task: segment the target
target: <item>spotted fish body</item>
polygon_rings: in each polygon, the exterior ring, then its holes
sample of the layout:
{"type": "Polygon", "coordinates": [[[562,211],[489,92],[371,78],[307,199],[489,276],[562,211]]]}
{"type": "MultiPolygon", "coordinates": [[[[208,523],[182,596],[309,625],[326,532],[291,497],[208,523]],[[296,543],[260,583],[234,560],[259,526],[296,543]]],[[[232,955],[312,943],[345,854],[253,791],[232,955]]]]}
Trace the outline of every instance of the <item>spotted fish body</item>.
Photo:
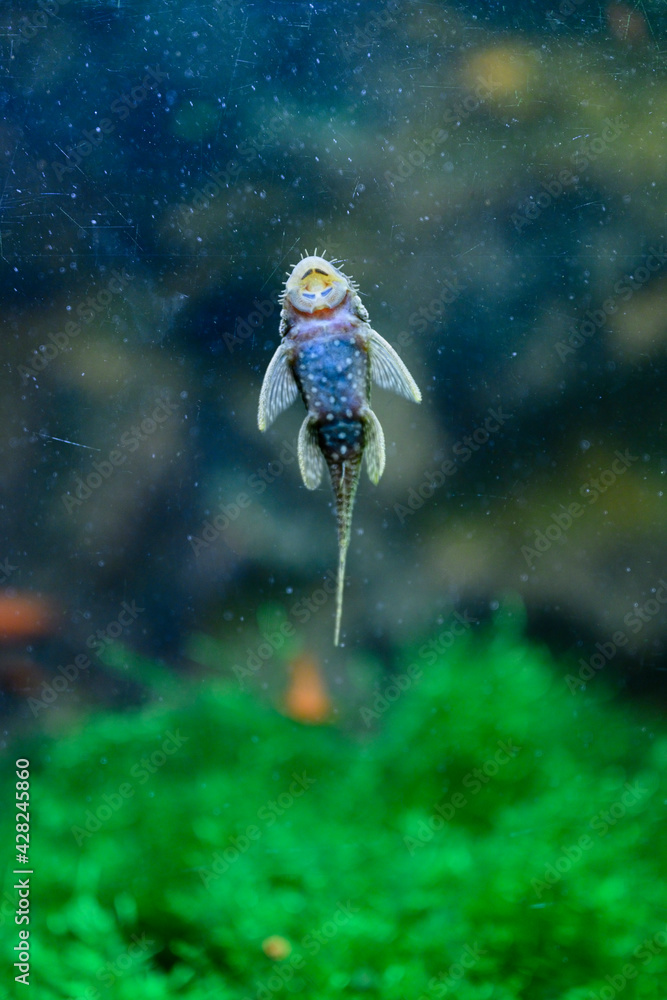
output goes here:
{"type": "Polygon", "coordinates": [[[369,406],[372,381],[420,403],[421,394],[410,373],[392,347],[370,327],[368,314],[360,299],[354,282],[323,257],[306,256],[296,265],[288,278],[283,295],[280,326],[281,342],[267,369],[260,394],[258,420],[262,432],[301,394],[308,411],[299,434],[298,451],[301,474],[306,487],[314,490],[320,483],[324,467],[328,467],[336,503],[339,549],[335,636],[334,643],[339,643],[345,568],[353,506],[364,455],[370,480],[377,484],[385,465],[384,437],[379,421],[369,406]]]}

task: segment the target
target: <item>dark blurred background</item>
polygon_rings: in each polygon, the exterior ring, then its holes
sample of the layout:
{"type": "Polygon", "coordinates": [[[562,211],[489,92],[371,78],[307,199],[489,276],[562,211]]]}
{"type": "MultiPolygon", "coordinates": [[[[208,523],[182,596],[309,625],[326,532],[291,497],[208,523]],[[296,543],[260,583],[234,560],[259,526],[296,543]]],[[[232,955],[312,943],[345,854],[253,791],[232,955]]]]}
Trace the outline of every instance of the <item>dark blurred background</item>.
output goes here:
{"type": "MultiPolygon", "coordinates": [[[[1,474],[4,533],[0,617],[5,698],[20,701],[83,650],[95,652],[95,632],[175,664],[240,664],[281,621],[295,625],[297,646],[313,650],[331,670],[361,649],[389,664],[397,648],[440,631],[456,610],[481,621],[502,603],[526,608],[529,631],[586,662],[602,646],[619,683],[648,694],[664,679],[666,625],[659,580],[666,577],[663,434],[667,268],[665,232],[665,4],[476,3],[88,2],[48,0],[43,7],[18,1],[2,10],[2,195],[0,224],[3,319],[1,474]],[[378,389],[373,404],[386,432],[388,465],[378,488],[363,479],[355,513],[343,622],[346,648],[334,653],[332,601],[305,620],[296,603],[310,598],[337,563],[329,483],[312,495],[302,485],[292,451],[302,416],[300,401],[263,436],[255,425],[259,387],[278,340],[277,294],[291,265],[314,248],[345,259],[344,270],[357,281],[375,328],[399,350],[424,393],[420,409],[378,389]],[[503,416],[500,428],[482,442],[489,409],[503,416]],[[450,459],[455,470],[444,478],[435,471],[450,459]]],[[[128,698],[132,682],[106,672],[95,656],[86,695],[128,698]]]]}

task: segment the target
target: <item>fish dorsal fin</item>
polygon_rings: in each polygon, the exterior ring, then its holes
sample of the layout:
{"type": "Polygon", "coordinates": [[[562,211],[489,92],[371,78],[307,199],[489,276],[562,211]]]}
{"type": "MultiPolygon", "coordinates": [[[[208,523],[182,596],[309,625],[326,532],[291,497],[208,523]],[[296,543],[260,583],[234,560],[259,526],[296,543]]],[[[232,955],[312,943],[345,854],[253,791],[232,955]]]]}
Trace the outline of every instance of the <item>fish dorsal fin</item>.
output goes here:
{"type": "Polygon", "coordinates": [[[371,366],[371,379],[381,387],[395,392],[419,403],[422,397],[419,389],[404,363],[391,345],[375,331],[371,329],[369,340],[369,351],[371,366]]]}
{"type": "Polygon", "coordinates": [[[281,344],[273,355],[265,374],[260,394],[258,414],[258,424],[260,431],[265,431],[274,421],[279,414],[294,402],[298,394],[298,388],[289,361],[289,350],[285,344],[281,344]]]}
{"type": "Polygon", "coordinates": [[[368,475],[373,484],[377,484],[384,470],[385,462],[385,446],[383,430],[377,417],[373,411],[369,409],[362,416],[364,424],[364,451],[368,475]]]}
{"type": "Polygon", "coordinates": [[[320,485],[324,467],[324,460],[319,446],[316,426],[312,417],[306,416],[299,432],[298,443],[298,457],[301,474],[306,487],[312,491],[320,485]]]}

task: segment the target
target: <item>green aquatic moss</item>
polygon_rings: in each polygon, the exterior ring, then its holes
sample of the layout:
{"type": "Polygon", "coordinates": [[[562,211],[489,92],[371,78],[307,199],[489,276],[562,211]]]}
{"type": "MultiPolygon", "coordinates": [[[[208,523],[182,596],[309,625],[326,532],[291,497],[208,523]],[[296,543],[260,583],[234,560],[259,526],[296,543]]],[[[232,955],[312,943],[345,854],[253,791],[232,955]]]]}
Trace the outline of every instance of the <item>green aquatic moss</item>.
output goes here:
{"type": "MultiPolygon", "coordinates": [[[[151,708],[87,716],[65,735],[17,741],[11,754],[31,758],[31,980],[34,997],[136,1000],[265,998],[293,994],[325,1000],[339,996],[407,1000],[454,995],[465,1000],[531,998],[661,998],[667,965],[667,922],[661,878],[666,852],[661,827],[667,735],[646,706],[614,705],[602,677],[573,694],[564,681],[567,665],[558,664],[506,627],[485,637],[465,637],[444,656],[406,656],[389,702],[368,701],[370,727],[356,714],[335,727],[301,727],[230,683],[197,684],[165,678],[151,708]],[[265,956],[261,943],[274,934],[287,940],[293,951],[281,960],[265,956]]],[[[12,875],[6,875],[1,919],[3,939],[14,945],[12,875]]],[[[2,843],[13,841],[12,812],[3,809],[2,843]]],[[[9,802],[13,775],[4,767],[2,795],[9,802]]]]}

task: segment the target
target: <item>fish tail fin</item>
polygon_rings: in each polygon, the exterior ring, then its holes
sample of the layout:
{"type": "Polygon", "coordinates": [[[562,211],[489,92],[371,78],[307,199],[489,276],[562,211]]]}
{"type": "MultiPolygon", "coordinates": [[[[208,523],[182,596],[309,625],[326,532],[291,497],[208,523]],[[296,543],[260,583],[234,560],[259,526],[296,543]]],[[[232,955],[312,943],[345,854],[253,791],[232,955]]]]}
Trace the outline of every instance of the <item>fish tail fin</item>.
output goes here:
{"type": "Polygon", "coordinates": [[[361,464],[361,456],[352,460],[344,462],[339,465],[332,465],[330,469],[335,498],[338,527],[339,559],[336,595],[336,608],[334,645],[339,646],[345,576],[346,559],[350,541],[353,506],[360,476],[361,464]]]}
{"type": "Polygon", "coordinates": [[[340,632],[342,617],[343,596],[347,550],[349,543],[349,537],[346,543],[339,542],[339,559],[337,585],[336,600],[336,613],[334,639],[334,647],[339,645],[340,632]]]}

